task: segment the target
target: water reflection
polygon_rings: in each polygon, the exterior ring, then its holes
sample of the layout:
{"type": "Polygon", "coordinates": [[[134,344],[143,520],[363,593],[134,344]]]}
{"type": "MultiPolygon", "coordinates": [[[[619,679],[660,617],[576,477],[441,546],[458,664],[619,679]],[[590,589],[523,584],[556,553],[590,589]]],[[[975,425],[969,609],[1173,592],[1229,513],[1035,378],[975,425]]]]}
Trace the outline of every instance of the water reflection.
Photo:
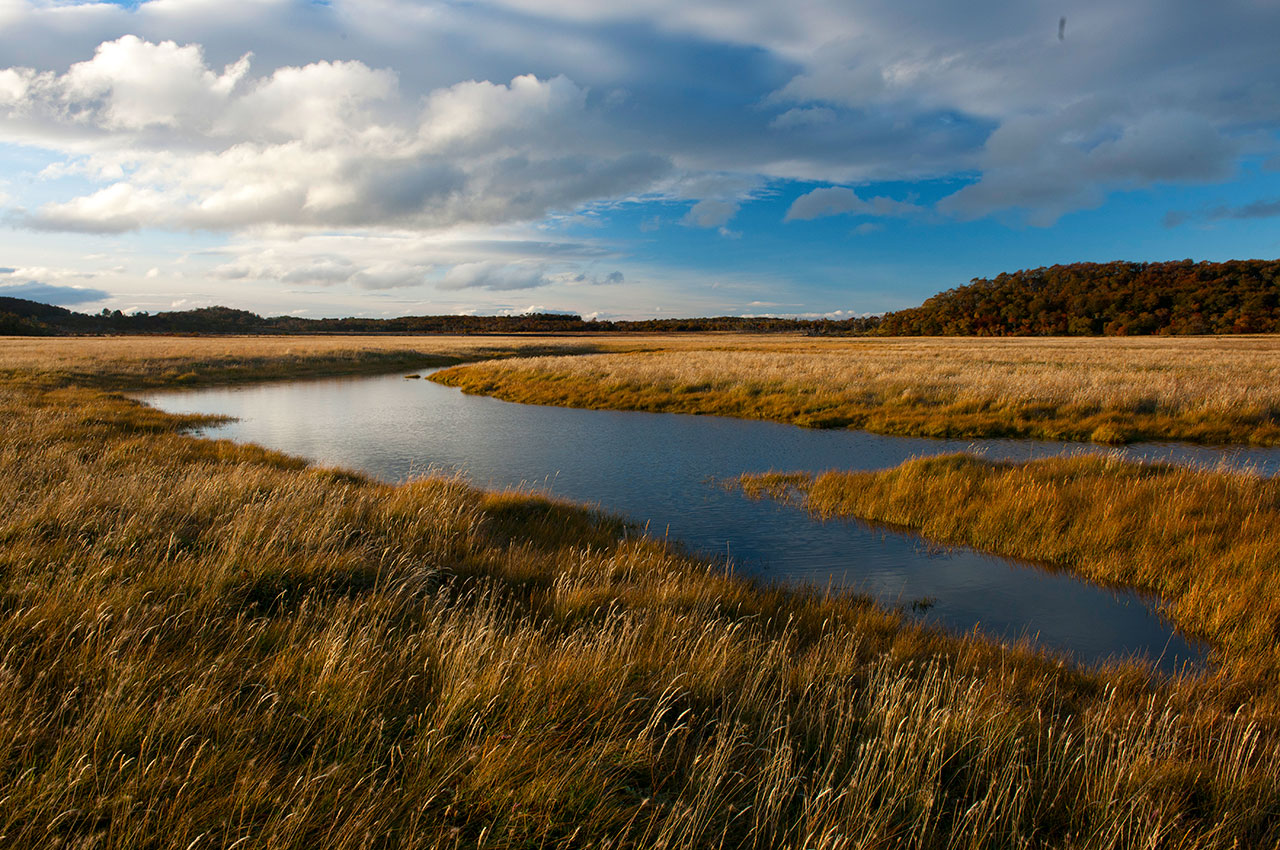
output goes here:
{"type": "MultiPolygon", "coordinates": [[[[1099,449],[1092,446],[1013,440],[937,440],[885,436],[849,431],[816,431],[772,423],[721,418],[528,406],[473,396],[426,381],[407,381],[397,375],[157,393],[143,399],[167,411],[229,414],[237,420],[208,430],[209,435],[249,441],[330,464],[359,469],[393,482],[431,470],[466,473],[477,485],[489,487],[531,486],[625,516],[700,552],[730,556],[736,570],[768,580],[861,591],[891,606],[930,600],[920,616],[953,630],[982,632],[1008,639],[1027,637],[1090,662],[1114,656],[1142,655],[1168,670],[1202,659],[1202,651],[1171,630],[1139,595],[1096,587],[1064,574],[1047,572],[961,548],[938,548],[912,536],[842,521],[819,522],[796,507],[750,500],[713,482],[745,472],[885,468],[914,456],[970,450],[998,459],[1021,459],[1099,449]]],[[[1280,468],[1280,451],[1148,445],[1123,450],[1130,457],[1214,465],[1223,462],[1275,474],[1280,468]]]]}

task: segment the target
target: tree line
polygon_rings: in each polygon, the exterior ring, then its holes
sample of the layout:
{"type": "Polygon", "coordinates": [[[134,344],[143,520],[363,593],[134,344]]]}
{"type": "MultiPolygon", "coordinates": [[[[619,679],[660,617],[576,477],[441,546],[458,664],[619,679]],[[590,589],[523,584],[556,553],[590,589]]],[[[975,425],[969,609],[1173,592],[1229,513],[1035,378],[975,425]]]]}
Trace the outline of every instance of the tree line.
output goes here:
{"type": "Polygon", "coordinates": [[[1155,263],[1114,262],[1058,265],[1002,274],[934,295],[918,307],[845,321],[733,316],[628,321],[586,320],[575,314],[533,313],[511,316],[408,316],[388,319],[269,317],[223,306],[181,311],[124,314],[118,310],[87,314],[16,298],[0,297],[0,335],[126,334],[446,334],[694,332],[800,333],[813,335],[954,336],[1215,334],[1280,332],[1280,260],[1250,260],[1216,263],[1183,261],[1155,263]]]}
{"type": "Polygon", "coordinates": [[[1217,263],[1184,261],[1153,263],[1117,262],[1058,265],[997,275],[994,279],[974,279],[970,284],[934,295],[920,306],[884,315],[873,332],[885,335],[993,335],[1123,335],[1273,333],[1280,331],[1280,261],[1250,260],[1217,263]]]}
{"type": "Polygon", "coordinates": [[[716,317],[628,321],[586,320],[576,314],[532,313],[509,316],[475,316],[465,315],[409,316],[385,319],[365,318],[336,318],[310,319],[291,316],[264,317],[252,312],[225,307],[213,307],[148,314],[105,310],[96,314],[79,313],[63,308],[15,298],[0,297],[0,335],[131,334],[450,334],[686,332],[827,333],[849,332],[847,323],[766,317],[716,317]]]}

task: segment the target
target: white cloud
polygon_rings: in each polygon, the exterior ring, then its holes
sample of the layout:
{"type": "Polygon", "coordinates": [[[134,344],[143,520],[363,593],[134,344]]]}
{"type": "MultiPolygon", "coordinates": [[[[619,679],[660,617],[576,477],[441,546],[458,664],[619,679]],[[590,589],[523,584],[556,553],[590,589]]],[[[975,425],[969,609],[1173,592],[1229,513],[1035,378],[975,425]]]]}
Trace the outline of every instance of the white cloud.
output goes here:
{"type": "Polygon", "coordinates": [[[431,233],[397,232],[330,233],[237,240],[216,252],[226,258],[211,269],[211,276],[225,280],[272,282],[291,287],[341,287],[363,291],[405,289],[453,291],[471,289],[501,291],[550,286],[615,285],[625,282],[625,273],[611,264],[619,256],[593,243],[568,240],[548,240],[533,228],[499,228],[466,227],[431,233]]]}
{"type": "Polygon", "coordinates": [[[572,209],[588,201],[647,190],[669,167],[664,157],[599,145],[586,104],[586,90],[563,77],[518,76],[508,84],[470,81],[429,92],[420,108],[407,103],[398,90],[395,74],[356,62],[326,62],[280,67],[263,77],[250,77],[247,57],[217,72],[207,67],[199,46],[147,42],[128,36],[99,46],[93,59],[73,65],[63,74],[11,68],[0,79],[0,138],[36,144],[71,155],[86,153],[79,170],[110,182],[101,189],[38,208],[27,220],[35,227],[111,233],[147,227],[229,229],[265,224],[322,227],[387,224],[428,230],[467,221],[496,222],[539,219],[555,209],[572,209]]]}
{"type": "MultiPolygon", "coordinates": [[[[466,4],[429,0],[332,0],[327,5],[275,0],[149,0],[130,10],[109,4],[0,0],[0,79],[0,140],[50,150],[63,161],[47,171],[39,191],[9,200],[37,227],[109,233],[148,228],[247,231],[283,227],[308,232],[438,231],[466,222],[489,225],[525,221],[643,196],[697,202],[685,223],[724,230],[734,211],[777,178],[852,185],[875,180],[965,175],[974,182],[941,206],[964,219],[1020,209],[1034,224],[1101,203],[1116,189],[1224,179],[1246,153],[1274,156],[1280,81],[1273,3],[1246,0],[1215,3],[1081,0],[1062,10],[1014,0],[904,5],[892,0],[823,0],[783,6],[769,0],[642,0],[620,5],[574,0],[495,0],[466,4]],[[1064,41],[1056,37],[1059,14],[1069,17],[1064,41]],[[702,73],[709,55],[722,73],[702,73]]],[[[797,203],[792,219],[825,214],[891,215],[911,212],[846,197],[797,203]]]]}
{"type": "Polygon", "coordinates": [[[727,126],[712,148],[721,161],[752,162],[758,173],[833,182],[977,172],[979,184],[943,205],[958,216],[973,217],[1019,208],[1034,222],[1048,223],[1070,210],[1098,205],[1113,191],[1129,187],[1226,179],[1245,151],[1274,155],[1280,102],[1280,54],[1273,48],[1277,22],[1275,4],[1238,0],[1213,4],[1084,0],[1058,10],[1014,0],[982,0],[975,5],[937,2],[907,5],[891,0],[821,0],[782,8],[766,0],[715,0],[689,5],[669,0],[640,0],[620,6],[575,0],[500,0],[529,14],[579,22],[632,21],[709,40],[751,46],[797,66],[794,74],[760,100],[774,130],[771,140],[727,126]],[[1009,145],[1010,137],[1026,133],[1027,145],[1009,145]],[[1066,15],[1065,38],[1058,38],[1059,16],[1066,15]],[[1260,142],[1251,135],[1260,128],[1267,130],[1260,142]]]}
{"type": "Polygon", "coordinates": [[[1222,134],[1202,117],[1178,109],[1118,118],[1119,122],[1094,135],[1081,137],[1081,123],[1059,113],[1013,120],[995,132],[986,146],[982,179],[941,201],[939,209],[968,220],[1011,208],[1023,209],[1032,225],[1049,226],[1067,212],[1101,206],[1109,190],[1141,188],[1160,182],[1206,182],[1229,179],[1242,149],[1241,143],[1222,134]]]}
{"type": "Polygon", "coordinates": [[[502,291],[534,288],[547,285],[552,282],[546,275],[544,269],[534,266],[515,265],[487,261],[456,265],[444,275],[440,285],[442,289],[453,290],[475,288],[502,291]]]}

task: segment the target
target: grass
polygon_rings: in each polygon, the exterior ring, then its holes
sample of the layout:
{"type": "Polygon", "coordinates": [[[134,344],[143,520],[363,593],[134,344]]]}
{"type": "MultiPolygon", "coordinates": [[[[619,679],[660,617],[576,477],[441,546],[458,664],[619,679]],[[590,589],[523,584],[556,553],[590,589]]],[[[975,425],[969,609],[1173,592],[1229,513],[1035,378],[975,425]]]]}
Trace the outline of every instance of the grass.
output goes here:
{"type": "Polygon", "coordinates": [[[1003,463],[961,454],[915,459],[888,470],[869,472],[830,471],[819,475],[770,473],[744,476],[739,483],[750,496],[797,500],[822,517],[850,517],[907,528],[938,542],[962,544],[1074,572],[1098,583],[1135,588],[1158,595],[1168,616],[1185,631],[1210,640],[1242,675],[1258,675],[1280,684],[1280,481],[1243,472],[1136,463],[1108,457],[1083,456],[1003,463]]]}
{"type": "MultiPolygon", "coordinates": [[[[192,438],[182,430],[199,420],[171,416],[49,370],[0,384],[0,846],[73,848],[346,847],[1219,847],[1274,846],[1280,839],[1280,722],[1273,693],[1226,670],[1165,680],[1130,664],[1081,671],[1029,650],[929,631],[860,598],[759,588],[624,528],[617,520],[529,493],[483,493],[456,479],[430,478],[393,486],[250,446],[192,438]]],[[[136,366],[97,360],[87,382],[116,384],[136,366]]]]}
{"type": "Polygon", "coordinates": [[[609,336],[570,339],[532,336],[465,336],[455,337],[335,336],[129,337],[0,337],[0,382],[45,387],[73,385],[122,390],[191,386],[305,377],[381,373],[458,364],[470,360],[537,354],[599,351],[644,345],[643,340],[631,343],[609,336]]]}
{"type": "Polygon", "coordinates": [[[1280,338],[1271,337],[1160,338],[805,340],[783,338],[743,345],[713,340],[687,341],[670,350],[535,358],[476,364],[444,370],[432,379],[473,392],[526,403],[720,415],[771,420],[812,427],[857,428],[881,433],[944,437],[1017,437],[1121,443],[1142,440],[1176,440],[1206,443],[1280,444],[1280,338]]]}

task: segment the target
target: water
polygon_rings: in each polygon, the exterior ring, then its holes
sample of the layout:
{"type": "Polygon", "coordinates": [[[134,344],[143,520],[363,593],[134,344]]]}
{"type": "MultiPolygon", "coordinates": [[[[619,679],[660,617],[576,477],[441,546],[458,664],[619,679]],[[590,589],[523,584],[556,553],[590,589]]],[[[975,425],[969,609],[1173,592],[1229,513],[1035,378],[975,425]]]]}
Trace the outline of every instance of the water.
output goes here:
{"type": "MultiPolygon", "coordinates": [[[[890,606],[932,600],[923,618],[957,632],[977,630],[1002,640],[1028,637],[1088,664],[1113,657],[1142,656],[1166,671],[1203,661],[1205,651],[1177,634],[1139,594],[1097,587],[1075,578],[958,547],[938,547],[912,535],[875,529],[856,522],[814,520],[801,508],[748,499],[716,482],[745,472],[886,468],[914,456],[976,450],[992,458],[1021,459],[1097,449],[1092,446],[1013,440],[952,441],[882,436],[862,432],[809,430],[775,423],[683,415],[570,409],[512,404],[397,375],[308,381],[149,394],[141,399],[171,413],[225,413],[236,420],[204,431],[211,436],[250,442],[395,481],[430,471],[461,472],[483,488],[534,487],[647,524],[652,535],[669,535],[693,550],[731,558],[735,570],[766,580],[860,591],[890,606]]],[[[1175,445],[1148,445],[1126,448],[1126,456],[1181,462],[1246,466],[1272,475],[1280,471],[1280,450],[1229,450],[1175,445]]]]}

